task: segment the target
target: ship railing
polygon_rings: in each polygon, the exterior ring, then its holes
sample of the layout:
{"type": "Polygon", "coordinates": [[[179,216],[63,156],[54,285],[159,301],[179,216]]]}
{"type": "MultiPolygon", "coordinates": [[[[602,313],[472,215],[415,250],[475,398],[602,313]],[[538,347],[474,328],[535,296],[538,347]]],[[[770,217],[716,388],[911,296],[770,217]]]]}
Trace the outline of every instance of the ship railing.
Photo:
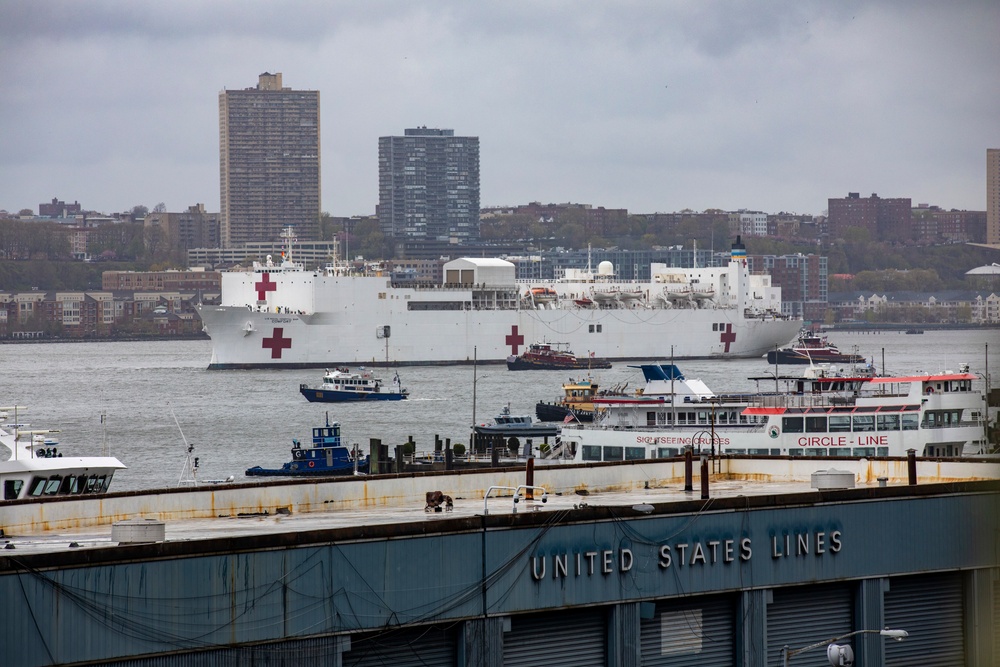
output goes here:
{"type": "Polygon", "coordinates": [[[851,406],[856,404],[856,396],[849,395],[813,394],[767,394],[758,396],[750,403],[750,407],[779,408],[801,408],[843,406],[851,406]]]}
{"type": "Polygon", "coordinates": [[[967,428],[973,427],[978,428],[982,428],[984,422],[981,420],[967,419],[963,419],[958,421],[939,423],[930,423],[926,421],[922,421],[920,425],[920,429],[934,429],[967,428]]]}

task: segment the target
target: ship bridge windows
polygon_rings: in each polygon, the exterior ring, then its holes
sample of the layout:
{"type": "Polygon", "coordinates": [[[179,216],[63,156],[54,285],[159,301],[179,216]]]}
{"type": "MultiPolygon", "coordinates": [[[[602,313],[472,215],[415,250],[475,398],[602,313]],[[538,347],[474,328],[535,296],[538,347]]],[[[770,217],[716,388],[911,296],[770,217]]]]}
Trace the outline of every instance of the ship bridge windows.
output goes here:
{"type": "Polygon", "coordinates": [[[4,485],[4,500],[12,500],[17,499],[20,494],[24,484],[23,480],[5,480],[4,485]]]}
{"type": "Polygon", "coordinates": [[[906,431],[917,430],[919,426],[919,414],[901,414],[901,430],[906,431]]]}

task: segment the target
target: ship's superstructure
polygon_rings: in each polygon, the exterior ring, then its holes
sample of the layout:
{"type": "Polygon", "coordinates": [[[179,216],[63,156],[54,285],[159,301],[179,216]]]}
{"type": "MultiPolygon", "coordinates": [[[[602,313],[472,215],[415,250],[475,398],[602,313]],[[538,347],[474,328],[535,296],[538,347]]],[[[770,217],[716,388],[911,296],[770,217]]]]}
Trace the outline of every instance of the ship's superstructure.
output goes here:
{"type": "Polygon", "coordinates": [[[675,358],[757,357],[793,339],[802,321],[782,317],[780,287],[771,286],[770,276],[749,274],[742,244],[737,240],[727,267],[677,268],[653,263],[649,282],[617,278],[611,262],[602,262],[596,270],[568,270],[563,278],[549,282],[516,280],[514,264],[495,258],[459,258],[444,265],[442,284],[394,282],[387,273],[371,266],[359,272],[338,261],[322,270],[306,270],[291,260],[291,244],[283,262],[255,264],[252,270],[225,272],[222,277],[222,303],[200,307],[203,323],[214,344],[210,368],[284,368],[387,363],[393,365],[447,363],[501,362],[539,340],[557,340],[605,359],[639,359],[663,357],[672,351],[675,358]]]}

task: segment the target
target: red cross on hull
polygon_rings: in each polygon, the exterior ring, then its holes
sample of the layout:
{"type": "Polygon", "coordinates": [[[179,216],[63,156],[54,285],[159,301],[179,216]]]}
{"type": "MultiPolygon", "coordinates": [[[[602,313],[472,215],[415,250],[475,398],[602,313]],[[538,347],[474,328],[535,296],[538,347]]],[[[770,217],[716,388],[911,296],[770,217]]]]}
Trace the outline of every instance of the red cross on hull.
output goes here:
{"type": "Polygon", "coordinates": [[[271,348],[271,359],[280,359],[282,354],[282,349],[290,349],[292,345],[292,339],[283,337],[283,328],[279,327],[275,327],[271,337],[265,337],[262,341],[262,349],[271,348]]]}
{"type": "Polygon", "coordinates": [[[725,344],[724,352],[729,354],[731,343],[734,343],[736,339],[736,334],[732,328],[732,323],[726,325],[725,330],[721,333],[720,342],[725,344]]]}
{"type": "Polygon", "coordinates": [[[524,344],[524,336],[518,333],[518,326],[514,325],[511,329],[511,334],[507,335],[505,339],[505,343],[511,346],[511,354],[515,356],[518,354],[518,347],[524,344]]]}

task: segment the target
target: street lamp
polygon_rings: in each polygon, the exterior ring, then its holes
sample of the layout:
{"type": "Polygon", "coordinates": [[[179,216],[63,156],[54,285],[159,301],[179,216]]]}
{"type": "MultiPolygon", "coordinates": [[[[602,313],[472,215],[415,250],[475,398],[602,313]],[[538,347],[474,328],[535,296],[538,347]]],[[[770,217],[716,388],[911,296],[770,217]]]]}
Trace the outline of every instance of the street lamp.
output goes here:
{"type": "Polygon", "coordinates": [[[860,630],[822,641],[797,649],[792,649],[786,644],[782,649],[784,667],[789,667],[791,657],[812,649],[827,646],[827,656],[832,667],[851,667],[854,663],[854,657],[853,650],[850,645],[839,646],[836,642],[860,634],[878,634],[884,637],[890,637],[901,642],[909,633],[903,629],[887,629],[880,630],[860,630]]]}

